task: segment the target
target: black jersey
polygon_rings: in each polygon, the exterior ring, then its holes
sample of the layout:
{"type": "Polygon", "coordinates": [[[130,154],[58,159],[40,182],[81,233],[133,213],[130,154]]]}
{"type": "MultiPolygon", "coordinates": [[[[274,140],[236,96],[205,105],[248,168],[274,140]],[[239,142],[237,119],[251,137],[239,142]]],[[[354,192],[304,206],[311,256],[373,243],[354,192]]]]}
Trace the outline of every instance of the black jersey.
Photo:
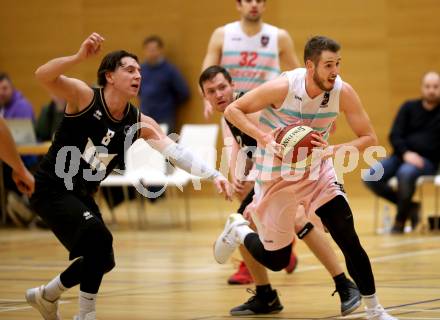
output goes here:
{"type": "Polygon", "coordinates": [[[75,114],[65,114],[55,135],[54,140],[47,154],[42,161],[36,175],[38,179],[45,179],[59,187],[63,185],[66,189],[82,195],[90,194],[96,191],[100,183],[116,166],[124,163],[125,145],[126,136],[131,137],[127,147],[137,138],[139,131],[135,132],[130,129],[132,125],[140,121],[140,111],[128,102],[124,116],[121,120],[113,118],[105,102],[103,88],[93,88],[94,96],[92,102],[83,110],[75,114]],[[73,177],[66,180],[69,175],[73,177]],[[71,183],[65,183],[70,179],[71,183]]]}
{"type": "MultiPolygon", "coordinates": [[[[246,152],[248,158],[252,158],[252,150],[256,148],[257,146],[257,141],[252,137],[243,132],[238,128],[231,123],[225,118],[226,123],[228,126],[236,142],[237,142],[241,149],[245,149],[249,148],[249,152],[246,152]]],[[[241,92],[237,95],[235,99],[242,97],[245,94],[241,92]]]]}

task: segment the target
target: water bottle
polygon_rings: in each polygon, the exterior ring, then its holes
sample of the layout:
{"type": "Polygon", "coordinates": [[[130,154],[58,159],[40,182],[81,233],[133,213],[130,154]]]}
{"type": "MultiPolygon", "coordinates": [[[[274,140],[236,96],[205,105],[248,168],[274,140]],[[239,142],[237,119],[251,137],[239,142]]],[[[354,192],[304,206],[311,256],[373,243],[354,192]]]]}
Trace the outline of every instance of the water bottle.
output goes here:
{"type": "Polygon", "coordinates": [[[386,234],[391,232],[392,226],[392,218],[390,213],[390,209],[388,205],[384,205],[383,212],[383,216],[382,214],[383,220],[383,233],[385,233],[386,234]]]}

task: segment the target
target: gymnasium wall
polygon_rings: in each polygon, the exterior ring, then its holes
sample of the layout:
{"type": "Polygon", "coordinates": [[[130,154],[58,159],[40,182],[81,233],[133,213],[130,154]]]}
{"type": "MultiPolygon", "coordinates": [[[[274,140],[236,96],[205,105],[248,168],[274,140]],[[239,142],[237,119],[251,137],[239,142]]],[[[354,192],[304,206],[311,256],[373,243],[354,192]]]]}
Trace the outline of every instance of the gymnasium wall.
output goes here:
{"type": "MultiPolygon", "coordinates": [[[[209,1],[203,0],[182,1],[178,0],[127,0],[123,1],[107,0],[79,0],[73,1],[53,0],[2,1],[0,15],[0,69],[9,72],[16,86],[32,101],[37,113],[44,102],[48,101],[48,94],[34,81],[33,72],[38,66],[51,58],[75,53],[83,39],[93,31],[101,33],[106,39],[104,50],[108,51],[121,48],[140,54],[142,41],[145,36],[153,33],[164,37],[168,58],[178,66],[190,84],[193,95],[191,101],[180,110],[179,123],[203,123],[201,102],[197,92],[197,80],[209,37],[213,30],[218,26],[238,18],[234,0],[209,1]]],[[[308,37],[317,34],[327,35],[336,39],[343,45],[341,76],[357,90],[374,125],[381,143],[388,147],[387,136],[391,122],[399,105],[408,98],[418,97],[420,76],[429,69],[440,70],[440,26],[438,19],[440,12],[440,1],[434,0],[341,0],[337,1],[321,0],[314,1],[268,0],[264,20],[287,30],[294,39],[298,56],[302,59],[302,48],[308,37]]],[[[69,75],[94,83],[99,57],[74,68],[69,75]]],[[[342,119],[338,123],[337,131],[332,142],[344,141],[352,135],[342,119]]],[[[365,192],[359,181],[359,171],[344,178],[352,187],[352,193],[365,192]]],[[[217,115],[213,121],[219,121],[217,115]]]]}

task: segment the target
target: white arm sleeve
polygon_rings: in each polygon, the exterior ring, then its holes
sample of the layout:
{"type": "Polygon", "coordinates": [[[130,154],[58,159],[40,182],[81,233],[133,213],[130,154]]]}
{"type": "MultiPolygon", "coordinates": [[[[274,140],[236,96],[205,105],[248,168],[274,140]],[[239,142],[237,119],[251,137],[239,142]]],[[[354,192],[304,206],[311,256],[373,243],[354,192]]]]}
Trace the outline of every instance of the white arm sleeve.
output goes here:
{"type": "Polygon", "coordinates": [[[200,158],[195,155],[189,150],[181,146],[176,143],[173,143],[166,147],[163,152],[163,155],[168,158],[170,162],[191,174],[204,178],[208,179],[213,180],[222,175],[221,173],[214,169],[207,166],[200,158]]]}

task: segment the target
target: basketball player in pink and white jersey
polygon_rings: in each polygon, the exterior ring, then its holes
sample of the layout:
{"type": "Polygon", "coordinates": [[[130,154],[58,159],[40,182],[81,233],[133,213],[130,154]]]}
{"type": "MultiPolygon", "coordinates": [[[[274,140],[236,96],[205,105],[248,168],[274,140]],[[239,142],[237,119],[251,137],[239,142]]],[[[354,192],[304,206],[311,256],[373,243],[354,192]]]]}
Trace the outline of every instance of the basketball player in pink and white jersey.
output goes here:
{"type": "MultiPolygon", "coordinates": [[[[237,9],[241,16],[240,20],[227,24],[216,29],[211,36],[202,66],[202,71],[213,65],[222,65],[231,75],[236,87],[235,92],[246,92],[269,80],[273,79],[280,74],[280,65],[287,70],[295,69],[300,66],[298,59],[295,53],[293,41],[287,31],[263,22],[262,15],[265,10],[266,0],[236,0],[237,9]]],[[[205,101],[204,116],[208,119],[213,112],[212,107],[205,101]]]]}
{"type": "Polygon", "coordinates": [[[361,151],[377,143],[376,134],[357,94],[349,84],[341,80],[339,75],[340,55],[340,45],[335,41],[327,37],[315,36],[305,44],[304,59],[306,67],[287,72],[283,76],[262,85],[230,104],[225,111],[225,118],[242,131],[257,140],[258,146],[256,167],[259,171],[253,203],[248,206],[245,215],[257,225],[258,234],[248,227],[249,223],[239,214],[231,214],[222,233],[215,243],[214,254],[218,263],[224,263],[238,245],[243,244],[257,261],[272,270],[279,270],[288,263],[293,239],[297,231],[294,226],[304,219],[311,219],[318,216],[323,224],[344,254],[349,273],[358,286],[366,306],[367,320],[394,320],[379,303],[376,293],[374,277],[369,259],[360,242],[354,226],[353,214],[348,204],[343,187],[337,181],[332,162],[329,158],[342,148],[347,147],[361,151]],[[321,133],[313,135],[313,144],[322,150],[322,159],[317,159],[316,164],[302,172],[300,179],[295,175],[299,172],[284,162],[281,156],[282,146],[276,143],[273,130],[291,124],[306,125],[321,133]],[[357,138],[346,143],[329,146],[327,140],[331,126],[340,111],[344,113],[348,123],[357,138]],[[261,111],[260,122],[256,125],[248,119],[247,114],[251,114],[261,111]]]}
{"type": "MultiPolygon", "coordinates": [[[[229,72],[235,85],[234,91],[238,93],[245,93],[263,83],[276,77],[280,74],[280,64],[287,71],[301,66],[295,53],[293,41],[287,31],[265,23],[261,20],[267,4],[265,0],[236,0],[237,9],[241,16],[240,20],[227,24],[216,29],[211,36],[206,54],[202,66],[202,71],[213,65],[221,65],[229,72]]],[[[245,284],[254,281],[258,284],[266,281],[262,279],[253,279],[248,269],[253,267],[246,260],[245,250],[240,247],[240,251],[244,258],[245,262],[241,262],[237,272],[229,277],[228,284],[245,284]]],[[[242,202],[253,187],[253,182],[241,182],[242,192],[235,195],[242,202]]],[[[206,120],[213,114],[213,108],[205,98],[204,103],[204,113],[206,120]]],[[[285,271],[291,273],[296,268],[297,262],[296,254],[292,253],[291,262],[285,271]]]]}
{"type": "MultiPolygon", "coordinates": [[[[332,277],[341,301],[341,315],[348,315],[357,309],[361,303],[361,297],[358,289],[346,276],[334,252],[323,233],[317,228],[307,228],[309,221],[305,220],[297,227],[302,231],[298,234],[298,238],[302,239],[313,253],[325,267],[332,277]]],[[[256,288],[253,296],[246,302],[230,310],[230,315],[235,316],[261,314],[272,314],[280,312],[283,308],[276,290],[272,290],[265,267],[260,264],[246,251],[246,261],[251,262],[250,266],[258,266],[249,269],[254,273],[256,288]]],[[[224,135],[232,138],[231,153],[229,171],[234,188],[237,188],[237,179],[252,179],[252,174],[249,174],[254,166],[254,158],[253,154],[257,145],[257,141],[241,131],[229,122],[225,121],[224,135]]],[[[217,112],[223,113],[226,107],[240,97],[233,92],[234,84],[228,72],[222,66],[210,66],[202,73],[199,79],[199,84],[204,96],[211,104],[217,112]]],[[[252,202],[254,194],[253,190],[247,194],[236,212],[243,214],[247,207],[252,202]]],[[[260,113],[254,113],[249,118],[258,123],[260,113]]],[[[238,194],[242,191],[238,186],[238,194]]]]}

